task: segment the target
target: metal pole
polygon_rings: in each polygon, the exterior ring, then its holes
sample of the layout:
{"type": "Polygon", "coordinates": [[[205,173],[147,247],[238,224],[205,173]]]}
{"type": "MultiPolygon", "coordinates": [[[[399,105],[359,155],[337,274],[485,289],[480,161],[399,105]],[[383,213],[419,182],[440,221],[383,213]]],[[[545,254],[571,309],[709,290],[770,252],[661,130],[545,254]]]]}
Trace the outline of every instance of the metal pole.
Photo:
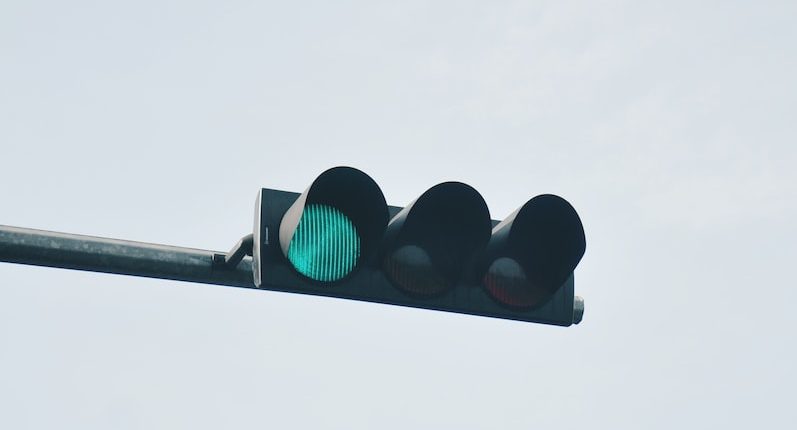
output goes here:
{"type": "Polygon", "coordinates": [[[214,255],[225,254],[212,251],[114,239],[46,231],[0,225],[0,261],[5,262],[128,275],[249,288],[254,288],[251,259],[245,258],[234,267],[214,264],[214,255]]]}

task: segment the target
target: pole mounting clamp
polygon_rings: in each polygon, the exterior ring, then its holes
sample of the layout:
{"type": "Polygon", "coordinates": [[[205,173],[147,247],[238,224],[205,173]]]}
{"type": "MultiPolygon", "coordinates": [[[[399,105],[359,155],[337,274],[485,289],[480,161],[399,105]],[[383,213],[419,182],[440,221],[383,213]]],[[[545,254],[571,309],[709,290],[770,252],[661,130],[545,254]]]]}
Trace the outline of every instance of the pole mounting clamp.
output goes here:
{"type": "Polygon", "coordinates": [[[232,249],[227,254],[219,253],[214,253],[212,257],[213,268],[229,269],[233,269],[242,261],[245,256],[253,256],[253,234],[248,234],[240,239],[232,249]]]}

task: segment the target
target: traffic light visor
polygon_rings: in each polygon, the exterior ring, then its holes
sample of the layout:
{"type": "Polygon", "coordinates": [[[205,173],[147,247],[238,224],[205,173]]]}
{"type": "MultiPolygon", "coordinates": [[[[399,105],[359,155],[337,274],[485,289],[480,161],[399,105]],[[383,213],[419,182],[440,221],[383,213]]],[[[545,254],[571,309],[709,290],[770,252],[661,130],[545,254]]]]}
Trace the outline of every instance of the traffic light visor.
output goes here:
{"type": "Polygon", "coordinates": [[[384,247],[383,267],[388,277],[398,288],[412,296],[429,297],[440,295],[450,290],[463,275],[463,269],[477,251],[483,248],[490,236],[490,218],[486,203],[476,190],[465,184],[457,182],[445,182],[432,187],[396,215],[388,226],[384,247]]]}
{"type": "Polygon", "coordinates": [[[532,199],[495,227],[485,254],[482,281],[489,294],[500,303],[512,307],[528,308],[544,304],[564,283],[580,261],[585,251],[585,237],[582,224],[575,210],[566,200],[554,195],[541,195],[532,199]]]}
{"type": "Polygon", "coordinates": [[[365,258],[377,249],[387,223],[388,214],[387,206],[381,191],[372,179],[361,171],[348,167],[336,167],[323,172],[304,193],[300,195],[283,216],[279,228],[279,239],[283,254],[298,273],[312,280],[325,283],[341,280],[353,272],[365,258]]]}

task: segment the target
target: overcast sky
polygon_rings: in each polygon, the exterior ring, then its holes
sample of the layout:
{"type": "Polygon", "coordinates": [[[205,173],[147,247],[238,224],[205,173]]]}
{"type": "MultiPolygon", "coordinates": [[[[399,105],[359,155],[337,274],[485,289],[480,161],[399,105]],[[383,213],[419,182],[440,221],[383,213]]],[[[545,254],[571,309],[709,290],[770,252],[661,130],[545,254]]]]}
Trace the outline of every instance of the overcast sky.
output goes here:
{"type": "Polygon", "coordinates": [[[636,1],[446,2],[76,1],[5,1],[0,6],[0,224],[220,250],[226,250],[251,229],[255,194],[260,187],[302,191],[321,171],[339,164],[364,169],[380,184],[389,204],[404,205],[438,181],[459,180],[481,191],[494,219],[501,219],[534,195],[555,192],[577,208],[586,229],[587,251],[576,272],[576,290],[587,302],[582,324],[564,328],[324,298],[25,266],[0,263],[0,429],[261,429],[265,428],[402,429],[558,429],[789,428],[795,421],[797,294],[787,268],[794,264],[797,208],[797,47],[797,1],[640,2],[636,1]]]}

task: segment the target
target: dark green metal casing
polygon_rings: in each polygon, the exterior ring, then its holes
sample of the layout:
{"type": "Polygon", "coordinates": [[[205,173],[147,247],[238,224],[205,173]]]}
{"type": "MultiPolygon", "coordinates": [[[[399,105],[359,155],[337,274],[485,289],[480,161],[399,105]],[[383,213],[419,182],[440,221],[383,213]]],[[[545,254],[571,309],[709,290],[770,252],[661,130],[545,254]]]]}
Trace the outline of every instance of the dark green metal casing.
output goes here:
{"type": "MultiPolygon", "coordinates": [[[[290,233],[283,223],[290,223],[289,230],[297,225],[301,210],[308,200],[315,200],[312,186],[303,194],[263,188],[257,195],[253,241],[253,273],[255,286],[261,289],[332,297],[516,320],[555,325],[568,326],[574,323],[574,283],[572,269],[583,254],[583,246],[568,255],[567,273],[563,275],[561,266],[553,278],[564,276],[559,288],[550,288],[544,302],[529,308],[506,306],[495,299],[483,286],[479,273],[483,269],[481,261],[491,253],[500,252],[502,237],[490,236],[489,228],[497,226],[500,221],[491,220],[484,206],[485,221],[478,221],[483,215],[472,217],[465,223],[469,226],[477,226],[473,239],[462,239],[456,246],[473,246],[473,252],[446,263],[449,267],[443,273],[449,273],[454,265],[462,265],[461,274],[453,278],[453,286],[431,296],[420,296],[399,288],[386,274],[383,261],[386,252],[404,237],[424,231],[423,226],[401,233],[412,213],[400,207],[386,206],[387,212],[384,219],[393,218],[389,226],[385,226],[380,218],[373,222],[368,233],[363,230],[363,252],[356,268],[347,276],[334,282],[317,281],[304,276],[296,270],[286,256],[285,242],[290,233]]],[[[366,196],[361,190],[359,194],[345,190],[353,181],[340,181],[336,193],[361,197],[350,202],[362,202],[365,198],[378,201],[380,196],[366,196]]],[[[469,192],[464,184],[446,182],[437,192],[469,192]]],[[[359,209],[361,216],[369,212],[379,214],[381,209],[359,209]]],[[[414,216],[420,224],[434,214],[418,215],[414,216]]],[[[529,226],[515,229],[528,235],[529,226]]],[[[481,203],[469,203],[478,213],[481,203]]],[[[440,210],[432,204],[425,204],[431,211],[440,210]]],[[[446,202],[445,206],[457,205],[455,202],[446,202]]]]}

